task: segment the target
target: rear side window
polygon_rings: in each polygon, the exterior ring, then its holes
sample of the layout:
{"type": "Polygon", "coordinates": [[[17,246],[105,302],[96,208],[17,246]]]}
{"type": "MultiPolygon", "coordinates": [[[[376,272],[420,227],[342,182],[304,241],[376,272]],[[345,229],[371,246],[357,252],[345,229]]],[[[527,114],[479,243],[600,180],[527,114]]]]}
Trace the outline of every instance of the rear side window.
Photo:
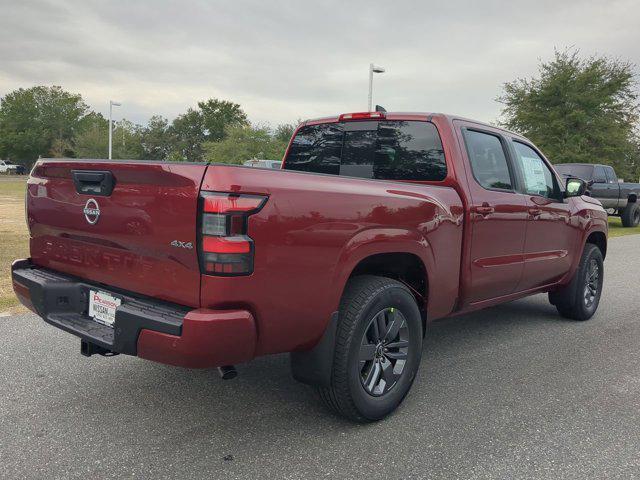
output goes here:
{"type": "Polygon", "coordinates": [[[326,124],[303,127],[295,137],[284,164],[285,169],[365,178],[399,180],[440,181],[446,177],[447,171],[443,148],[438,132],[432,123],[415,121],[380,121],[378,122],[348,122],[341,124],[326,124]],[[331,149],[331,155],[318,152],[324,148],[331,149]],[[341,149],[335,147],[335,143],[340,143],[341,149]]]}
{"type": "Polygon", "coordinates": [[[500,140],[497,136],[487,133],[470,130],[466,130],[464,134],[469,158],[473,174],[476,179],[481,186],[487,189],[492,189],[513,190],[513,185],[503,146],[500,140]]]}

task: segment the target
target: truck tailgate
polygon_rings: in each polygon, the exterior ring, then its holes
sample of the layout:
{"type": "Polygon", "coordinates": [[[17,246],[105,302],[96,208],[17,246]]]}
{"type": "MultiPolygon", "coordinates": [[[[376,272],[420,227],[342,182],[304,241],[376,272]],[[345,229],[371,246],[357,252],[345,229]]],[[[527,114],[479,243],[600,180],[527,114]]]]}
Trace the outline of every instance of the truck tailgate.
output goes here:
{"type": "Polygon", "coordinates": [[[199,187],[207,165],[152,162],[83,160],[40,160],[28,182],[26,202],[32,260],[35,264],[109,286],[193,307],[199,306],[200,275],[196,244],[196,230],[199,187]]]}

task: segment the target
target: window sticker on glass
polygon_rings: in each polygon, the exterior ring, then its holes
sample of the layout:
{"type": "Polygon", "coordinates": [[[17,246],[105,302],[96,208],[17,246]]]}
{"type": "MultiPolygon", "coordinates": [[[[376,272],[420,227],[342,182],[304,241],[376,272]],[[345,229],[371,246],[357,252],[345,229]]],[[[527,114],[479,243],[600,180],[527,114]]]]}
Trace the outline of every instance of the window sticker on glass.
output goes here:
{"type": "Polygon", "coordinates": [[[542,194],[547,193],[547,185],[544,168],[541,159],[523,156],[521,157],[527,192],[538,192],[542,194]]]}
{"type": "Polygon", "coordinates": [[[524,144],[518,142],[514,142],[514,146],[517,154],[517,160],[519,164],[524,178],[525,188],[526,192],[530,194],[545,196],[549,198],[554,198],[557,191],[557,187],[552,173],[540,156],[530,147],[524,144]]]}

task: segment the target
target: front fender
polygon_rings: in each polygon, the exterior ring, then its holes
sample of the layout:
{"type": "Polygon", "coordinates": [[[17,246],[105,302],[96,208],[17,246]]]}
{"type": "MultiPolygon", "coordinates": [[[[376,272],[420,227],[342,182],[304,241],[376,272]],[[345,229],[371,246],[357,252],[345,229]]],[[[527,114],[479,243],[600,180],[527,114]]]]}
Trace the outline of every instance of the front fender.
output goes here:
{"type": "Polygon", "coordinates": [[[598,209],[598,210],[587,208],[579,210],[576,215],[578,222],[577,227],[581,230],[581,234],[576,245],[577,250],[572,263],[571,268],[563,279],[559,284],[565,284],[571,281],[577,269],[583,252],[588,239],[594,233],[602,233],[608,241],[608,219],[606,211],[598,209]]]}

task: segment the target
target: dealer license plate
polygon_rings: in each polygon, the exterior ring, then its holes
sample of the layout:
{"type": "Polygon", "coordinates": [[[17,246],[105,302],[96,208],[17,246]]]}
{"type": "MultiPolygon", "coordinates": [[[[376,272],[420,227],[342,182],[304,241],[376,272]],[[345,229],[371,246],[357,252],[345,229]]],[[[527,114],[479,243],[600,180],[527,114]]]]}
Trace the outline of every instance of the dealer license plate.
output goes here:
{"type": "Polygon", "coordinates": [[[113,327],[115,320],[116,308],[121,305],[121,299],[104,292],[92,290],[90,290],[88,315],[98,322],[108,326],[113,327]]]}

